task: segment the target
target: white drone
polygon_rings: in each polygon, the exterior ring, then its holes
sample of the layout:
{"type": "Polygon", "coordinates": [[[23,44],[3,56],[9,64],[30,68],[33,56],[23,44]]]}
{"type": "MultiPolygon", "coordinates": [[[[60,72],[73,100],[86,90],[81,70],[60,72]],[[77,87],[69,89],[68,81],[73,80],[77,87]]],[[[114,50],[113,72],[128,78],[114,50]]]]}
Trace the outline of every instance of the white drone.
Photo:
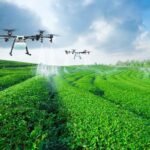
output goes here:
{"type": "Polygon", "coordinates": [[[72,51],[68,50],[65,50],[65,52],[68,56],[68,54],[73,54],[74,56],[74,60],[77,56],[80,60],[81,58],[81,54],[87,55],[85,54],[90,54],[90,51],[86,50],[81,51],[77,51],[74,49],[70,50],[72,51]]]}
{"type": "Polygon", "coordinates": [[[11,39],[13,39],[13,43],[11,49],[10,54],[12,57],[12,53],[14,48],[15,43],[25,43],[26,53],[26,54],[31,56],[31,54],[30,54],[26,43],[26,39],[27,41],[28,39],[34,41],[34,40],[39,41],[39,39],[41,43],[43,43],[43,39],[45,38],[49,39],[52,44],[54,36],[59,36],[55,34],[48,34],[44,35],[45,30],[44,32],[44,30],[39,30],[39,33],[34,35],[26,36],[22,35],[22,36],[17,35],[13,35],[13,32],[16,30],[12,29],[5,29],[3,30],[7,32],[7,34],[5,35],[0,35],[0,39],[4,39],[5,42],[7,42],[11,39]]]}

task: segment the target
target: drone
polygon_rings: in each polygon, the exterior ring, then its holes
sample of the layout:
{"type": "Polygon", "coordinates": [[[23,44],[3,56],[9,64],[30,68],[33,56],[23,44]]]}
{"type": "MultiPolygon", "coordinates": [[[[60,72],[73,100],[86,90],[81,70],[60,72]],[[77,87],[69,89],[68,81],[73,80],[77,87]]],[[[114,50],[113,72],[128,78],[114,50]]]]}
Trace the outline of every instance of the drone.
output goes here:
{"type": "Polygon", "coordinates": [[[65,52],[68,56],[68,54],[73,54],[74,55],[74,59],[77,57],[81,59],[82,58],[81,55],[82,54],[86,55],[84,54],[90,54],[90,51],[86,50],[81,51],[77,51],[74,49],[70,50],[72,51],[68,50],[65,50],[65,52]]]}
{"type": "Polygon", "coordinates": [[[12,57],[13,48],[14,50],[15,43],[25,43],[26,47],[25,45],[26,50],[26,54],[30,56],[32,55],[30,54],[26,43],[26,40],[37,41],[41,41],[39,42],[43,43],[43,40],[44,38],[49,39],[50,43],[54,42],[53,41],[54,36],[59,36],[56,34],[48,34],[44,35],[45,30],[44,32],[44,30],[39,30],[37,34],[28,36],[22,35],[23,36],[15,35],[12,33],[16,30],[14,29],[5,29],[3,30],[7,33],[3,35],[0,35],[0,39],[4,39],[5,42],[7,42],[12,39],[13,39],[13,41],[10,53],[9,53],[12,57]]]}

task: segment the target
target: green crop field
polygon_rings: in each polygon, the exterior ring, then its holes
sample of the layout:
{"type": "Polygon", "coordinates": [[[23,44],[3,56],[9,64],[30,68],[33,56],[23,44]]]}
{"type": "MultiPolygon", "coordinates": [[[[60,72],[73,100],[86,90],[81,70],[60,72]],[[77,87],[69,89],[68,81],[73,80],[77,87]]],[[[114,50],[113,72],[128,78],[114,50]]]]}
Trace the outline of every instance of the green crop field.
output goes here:
{"type": "Polygon", "coordinates": [[[111,149],[118,150],[150,150],[150,67],[132,66],[106,66],[102,65],[59,67],[57,75],[48,76],[36,75],[36,65],[27,63],[12,62],[6,61],[0,61],[0,150],[31,150],[29,149],[38,150],[40,149],[45,150],[101,150],[111,149]]]}

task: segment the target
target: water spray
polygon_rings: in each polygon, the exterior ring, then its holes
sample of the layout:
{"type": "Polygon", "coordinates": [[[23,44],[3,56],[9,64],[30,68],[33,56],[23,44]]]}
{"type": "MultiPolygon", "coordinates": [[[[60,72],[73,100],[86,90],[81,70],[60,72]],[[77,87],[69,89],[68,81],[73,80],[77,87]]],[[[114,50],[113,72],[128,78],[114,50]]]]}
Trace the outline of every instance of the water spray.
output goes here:
{"type": "Polygon", "coordinates": [[[37,70],[36,74],[39,75],[45,76],[47,77],[55,75],[59,74],[58,73],[58,69],[59,71],[58,67],[51,64],[47,64],[49,63],[47,62],[49,59],[53,61],[55,60],[52,56],[52,52],[51,48],[49,51],[44,50],[43,45],[43,43],[41,43],[40,51],[39,62],[38,67],[37,65],[37,70]]]}

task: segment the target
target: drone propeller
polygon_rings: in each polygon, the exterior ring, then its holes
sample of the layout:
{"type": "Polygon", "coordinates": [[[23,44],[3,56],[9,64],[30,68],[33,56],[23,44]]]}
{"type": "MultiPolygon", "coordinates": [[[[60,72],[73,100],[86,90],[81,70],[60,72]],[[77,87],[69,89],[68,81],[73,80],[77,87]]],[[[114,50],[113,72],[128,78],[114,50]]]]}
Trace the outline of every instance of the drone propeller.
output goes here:
{"type": "Polygon", "coordinates": [[[76,49],[72,49],[71,53],[74,54],[76,53],[76,49]]]}
{"type": "Polygon", "coordinates": [[[44,35],[42,34],[46,31],[44,30],[40,30],[38,31],[40,35],[44,35]]]}
{"type": "Polygon", "coordinates": [[[40,33],[36,35],[36,40],[39,41],[37,40],[41,39],[41,43],[43,43],[43,35],[45,31],[46,30],[39,30],[38,32],[40,33]]]}
{"type": "Polygon", "coordinates": [[[2,29],[5,31],[10,32],[14,32],[16,30],[14,29],[2,29]]]}
{"type": "Polygon", "coordinates": [[[51,37],[57,36],[61,36],[57,34],[46,34],[51,37]]]}
{"type": "Polygon", "coordinates": [[[67,50],[65,50],[66,55],[67,54],[70,54],[71,51],[67,50]]]}
{"type": "Polygon", "coordinates": [[[2,29],[7,32],[10,37],[12,34],[13,31],[14,33],[15,29],[2,29]]]}
{"type": "Polygon", "coordinates": [[[44,37],[47,38],[49,38],[51,43],[53,42],[54,35],[55,36],[60,36],[57,34],[48,34],[44,37]]]}

